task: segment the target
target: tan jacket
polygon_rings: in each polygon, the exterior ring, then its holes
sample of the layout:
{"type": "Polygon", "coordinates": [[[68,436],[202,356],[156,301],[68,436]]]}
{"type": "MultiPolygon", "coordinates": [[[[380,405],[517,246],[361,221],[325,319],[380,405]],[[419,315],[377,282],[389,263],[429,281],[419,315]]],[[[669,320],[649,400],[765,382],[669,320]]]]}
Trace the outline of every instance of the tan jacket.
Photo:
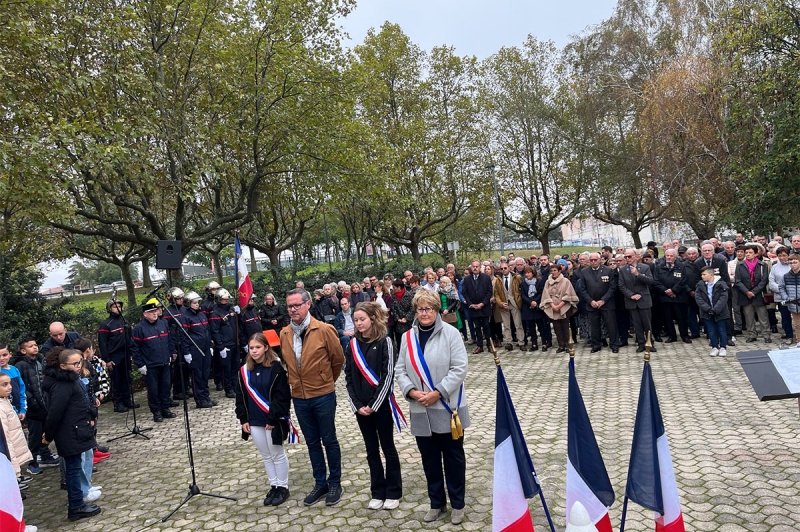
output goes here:
{"type": "Polygon", "coordinates": [[[10,460],[14,468],[17,477],[19,477],[22,465],[32,460],[33,458],[29,450],[27,443],[18,415],[14,410],[14,408],[8,399],[0,399],[0,416],[2,419],[2,428],[9,450],[10,460]]]}
{"type": "Polygon", "coordinates": [[[562,275],[558,279],[548,278],[545,283],[541,302],[543,310],[551,319],[556,320],[565,319],[567,313],[571,307],[577,305],[578,299],[570,280],[562,275]],[[557,311],[553,311],[552,304],[564,301],[569,303],[564,305],[557,311]]]}
{"type": "Polygon", "coordinates": [[[288,380],[291,387],[292,397],[308,399],[325,395],[334,391],[335,383],[341,373],[344,362],[344,356],[339,337],[333,326],[319,321],[312,317],[308,327],[305,332],[300,361],[300,370],[298,370],[297,359],[294,352],[294,334],[290,324],[281,330],[280,337],[281,352],[288,371],[288,380]]]}

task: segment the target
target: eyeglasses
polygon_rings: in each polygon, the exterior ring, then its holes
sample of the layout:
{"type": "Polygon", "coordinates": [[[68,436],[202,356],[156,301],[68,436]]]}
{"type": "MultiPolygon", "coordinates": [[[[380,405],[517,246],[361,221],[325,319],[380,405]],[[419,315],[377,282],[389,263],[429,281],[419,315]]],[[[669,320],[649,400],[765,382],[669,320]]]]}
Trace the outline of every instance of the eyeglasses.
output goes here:
{"type": "Polygon", "coordinates": [[[303,302],[299,304],[295,304],[287,305],[288,310],[296,310],[300,308],[308,302],[303,302]]]}
{"type": "Polygon", "coordinates": [[[421,314],[426,314],[431,313],[435,311],[435,309],[430,307],[423,307],[421,308],[417,308],[416,311],[421,314]]]}
{"type": "Polygon", "coordinates": [[[588,260],[590,260],[590,262],[597,262],[600,260],[597,258],[592,258],[588,260]]]}
{"type": "Polygon", "coordinates": [[[81,361],[80,361],[73,363],[68,363],[63,365],[70,366],[76,368],[80,368],[83,366],[83,362],[81,361]]]}
{"type": "Polygon", "coordinates": [[[633,255],[625,255],[625,258],[632,258],[635,256],[633,255]]]}

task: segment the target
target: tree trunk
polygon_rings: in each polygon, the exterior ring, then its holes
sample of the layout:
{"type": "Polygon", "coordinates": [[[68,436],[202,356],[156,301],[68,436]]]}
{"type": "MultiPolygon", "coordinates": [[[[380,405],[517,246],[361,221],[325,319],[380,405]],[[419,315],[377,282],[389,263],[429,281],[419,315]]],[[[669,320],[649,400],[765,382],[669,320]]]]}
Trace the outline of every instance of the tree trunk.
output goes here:
{"type": "Polygon", "coordinates": [[[277,283],[280,278],[280,269],[281,271],[279,253],[274,251],[267,254],[270,262],[270,269],[273,279],[277,283]]]}
{"type": "Polygon", "coordinates": [[[216,253],[208,251],[209,255],[210,253],[214,266],[215,264],[215,270],[217,281],[221,286],[223,283],[223,268],[219,258],[219,252],[216,253]]]}
{"type": "Polygon", "coordinates": [[[152,284],[149,267],[149,259],[144,259],[141,261],[142,269],[142,286],[148,288],[152,286],[152,284]]]}
{"type": "Polygon", "coordinates": [[[255,257],[255,251],[253,247],[249,246],[250,257],[251,261],[251,272],[255,273],[259,270],[258,269],[255,257]]]}
{"type": "Polygon", "coordinates": [[[642,249],[642,243],[641,238],[639,233],[640,233],[641,228],[637,225],[631,230],[630,231],[631,234],[634,242],[634,247],[638,249],[642,249]]]}
{"type": "Polygon", "coordinates": [[[122,274],[123,280],[125,281],[128,304],[129,309],[137,306],[136,297],[134,283],[132,276],[130,272],[130,268],[128,264],[124,264],[120,266],[122,274]]]}

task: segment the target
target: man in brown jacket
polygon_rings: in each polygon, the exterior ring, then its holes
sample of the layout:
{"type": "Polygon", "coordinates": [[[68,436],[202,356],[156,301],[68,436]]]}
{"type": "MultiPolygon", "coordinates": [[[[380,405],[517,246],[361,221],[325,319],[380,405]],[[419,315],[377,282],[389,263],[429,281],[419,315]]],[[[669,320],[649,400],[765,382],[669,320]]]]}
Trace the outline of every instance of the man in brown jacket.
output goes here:
{"type": "Polygon", "coordinates": [[[324,497],[328,506],[338,504],[343,491],[341,487],[341,453],[335,430],[336,396],[333,388],[343,368],[344,356],[337,332],[331,325],[316,320],[310,314],[310,297],[305,289],[293,289],[287,293],[286,304],[291,323],[280,332],[281,351],[287,367],[295,412],[308,448],[316,486],[303,501],[306,506],[311,506],[324,497]]]}

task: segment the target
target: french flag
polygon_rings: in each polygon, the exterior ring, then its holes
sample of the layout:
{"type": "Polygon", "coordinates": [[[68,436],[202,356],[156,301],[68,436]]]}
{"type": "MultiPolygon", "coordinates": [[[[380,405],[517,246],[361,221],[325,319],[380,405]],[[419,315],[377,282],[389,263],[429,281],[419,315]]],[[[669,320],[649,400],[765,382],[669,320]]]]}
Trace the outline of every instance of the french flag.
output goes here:
{"type": "Polygon", "coordinates": [[[626,495],[621,532],[624,532],[624,521],[628,499],[656,512],[655,519],[655,532],[685,532],[685,530],[671,456],[651,370],[650,363],[645,360],[635,423],[632,448],[626,490],[626,495]]]}
{"type": "Polygon", "coordinates": [[[0,499],[0,531],[7,532],[22,532],[26,529],[23,517],[23,504],[14,469],[7,455],[7,447],[4,434],[0,429],[0,491],[3,495],[0,499]]]}
{"type": "Polygon", "coordinates": [[[497,380],[497,398],[493,490],[493,505],[492,528],[493,532],[507,531],[512,532],[533,532],[534,528],[527,500],[540,492],[540,486],[533,472],[534,468],[514,409],[502,369],[498,365],[497,380]]]}
{"type": "Polygon", "coordinates": [[[576,378],[573,357],[569,362],[568,419],[568,451],[566,484],[567,528],[591,525],[599,532],[613,532],[608,510],[616,498],[591,425],[582,395],[576,378]]]}
{"type": "Polygon", "coordinates": [[[239,306],[243,309],[248,305],[249,300],[253,293],[253,289],[246,263],[242,251],[239,239],[239,232],[236,230],[235,239],[235,274],[239,300],[239,306]]]}

